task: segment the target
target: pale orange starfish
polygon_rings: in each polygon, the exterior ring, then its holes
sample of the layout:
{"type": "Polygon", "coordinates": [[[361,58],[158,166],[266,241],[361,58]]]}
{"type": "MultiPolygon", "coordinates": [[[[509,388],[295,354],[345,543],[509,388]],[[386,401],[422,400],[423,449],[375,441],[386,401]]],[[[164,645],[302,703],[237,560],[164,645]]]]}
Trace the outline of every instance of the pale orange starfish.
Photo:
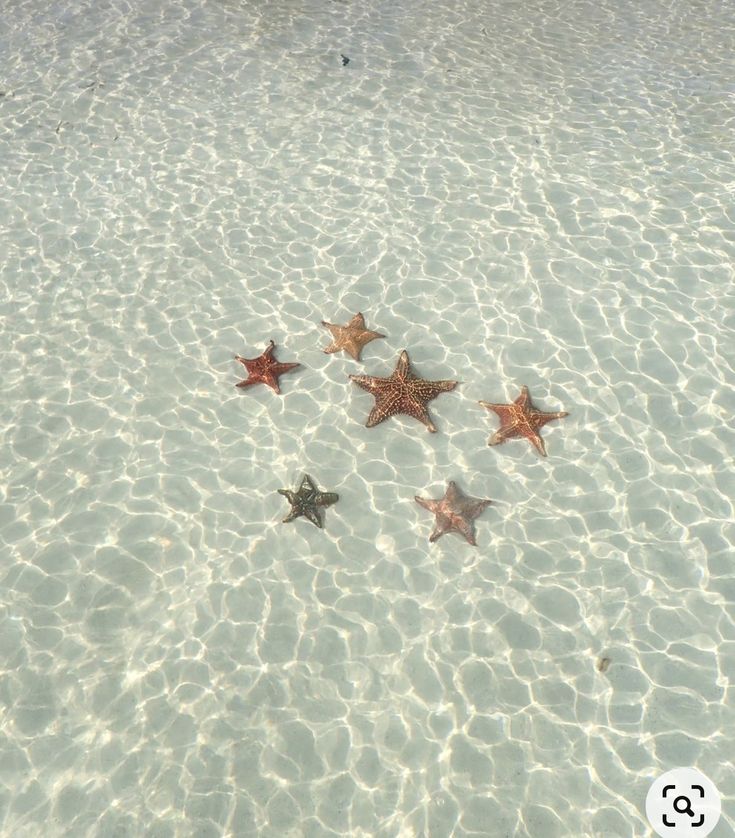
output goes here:
{"type": "Polygon", "coordinates": [[[474,530],[474,521],[492,502],[488,499],[480,499],[464,495],[455,482],[449,481],[444,497],[437,499],[427,499],[416,496],[414,500],[436,516],[435,527],[429,539],[432,543],[447,532],[459,532],[471,545],[476,546],[476,542],[474,530]]]}
{"type": "Polygon", "coordinates": [[[375,403],[366,423],[366,427],[370,428],[399,413],[406,414],[419,420],[433,433],[437,431],[428,414],[427,403],[442,393],[453,390],[458,382],[449,380],[429,381],[417,377],[411,369],[408,353],[405,349],[401,352],[396,368],[389,378],[361,375],[349,375],[350,379],[360,387],[374,395],[375,403]]]}
{"type": "Polygon", "coordinates": [[[570,415],[566,411],[552,412],[543,412],[538,410],[533,406],[527,386],[523,386],[519,397],[511,404],[498,404],[482,401],[478,403],[499,415],[501,424],[499,429],[490,439],[488,443],[491,446],[503,443],[506,439],[524,437],[532,443],[542,456],[546,456],[545,444],[538,431],[544,425],[550,421],[570,415]]]}
{"type": "Polygon", "coordinates": [[[375,339],[385,337],[383,334],[366,329],[363,315],[359,311],[349,322],[345,327],[321,321],[322,325],[329,329],[334,339],[332,343],[323,350],[327,355],[342,350],[347,351],[354,359],[359,361],[361,352],[365,345],[375,339]]]}

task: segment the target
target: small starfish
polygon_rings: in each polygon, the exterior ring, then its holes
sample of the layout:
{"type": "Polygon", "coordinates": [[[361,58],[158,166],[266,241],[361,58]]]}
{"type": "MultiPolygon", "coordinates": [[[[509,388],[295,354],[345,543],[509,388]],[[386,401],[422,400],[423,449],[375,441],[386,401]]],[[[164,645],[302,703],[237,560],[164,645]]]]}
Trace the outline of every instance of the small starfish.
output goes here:
{"type": "Polygon", "coordinates": [[[448,380],[430,381],[419,378],[412,371],[408,354],[405,348],[401,353],[396,367],[392,375],[388,378],[360,375],[349,375],[350,379],[360,387],[373,395],[376,401],[366,423],[366,427],[370,428],[399,413],[411,416],[422,422],[432,433],[437,431],[429,416],[426,404],[441,393],[453,390],[458,382],[448,380]]]}
{"type": "Polygon", "coordinates": [[[429,539],[432,543],[447,532],[459,532],[471,545],[476,546],[474,527],[474,521],[492,502],[488,499],[479,499],[464,495],[454,481],[449,481],[445,494],[441,499],[427,499],[416,496],[415,499],[418,503],[436,516],[435,527],[429,539]]]}
{"type": "Polygon", "coordinates": [[[494,412],[499,416],[501,423],[499,430],[490,438],[488,444],[492,446],[502,443],[507,439],[521,437],[525,437],[534,445],[541,455],[546,456],[545,444],[538,431],[544,425],[550,421],[568,416],[568,412],[543,412],[536,409],[531,402],[528,386],[523,386],[519,397],[511,404],[497,404],[480,401],[479,404],[494,412]]]}
{"type": "Polygon", "coordinates": [[[338,494],[328,492],[320,492],[310,475],[304,475],[300,485],[296,492],[284,488],[277,491],[285,496],[291,505],[291,512],[283,519],[283,523],[289,522],[301,516],[305,517],[319,528],[324,528],[319,511],[320,507],[325,507],[338,502],[338,494]]]}
{"type": "Polygon", "coordinates": [[[259,383],[263,383],[271,387],[277,394],[281,393],[278,381],[279,376],[301,365],[295,362],[285,363],[278,362],[273,356],[275,345],[271,339],[264,353],[257,358],[249,359],[236,355],[235,359],[245,366],[249,374],[248,378],[237,383],[236,387],[243,388],[259,383]]]}
{"type": "Polygon", "coordinates": [[[347,351],[354,359],[359,361],[362,348],[368,343],[377,338],[385,338],[383,334],[365,329],[365,321],[362,313],[358,312],[349,322],[346,326],[341,326],[322,321],[320,323],[331,331],[334,341],[322,351],[329,354],[342,350],[347,351]]]}

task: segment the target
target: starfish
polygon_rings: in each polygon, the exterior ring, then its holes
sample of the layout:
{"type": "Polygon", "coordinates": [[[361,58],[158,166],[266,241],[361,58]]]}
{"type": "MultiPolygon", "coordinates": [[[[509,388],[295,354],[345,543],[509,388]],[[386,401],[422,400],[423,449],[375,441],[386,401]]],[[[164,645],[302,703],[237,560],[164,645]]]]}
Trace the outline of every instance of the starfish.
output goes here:
{"type": "Polygon", "coordinates": [[[329,492],[320,492],[311,477],[305,474],[297,491],[295,492],[285,489],[279,489],[278,492],[286,497],[291,505],[291,512],[283,519],[283,523],[289,522],[301,516],[305,517],[319,528],[324,528],[318,508],[332,505],[338,501],[338,494],[329,492]]]}
{"type": "Polygon", "coordinates": [[[334,339],[332,343],[322,351],[328,354],[334,353],[340,350],[347,351],[355,360],[359,361],[362,348],[368,343],[377,338],[385,338],[383,334],[365,329],[365,321],[362,313],[358,312],[349,322],[346,326],[341,326],[322,321],[321,324],[329,329],[334,339]]]}
{"type": "Polygon", "coordinates": [[[458,382],[448,380],[430,381],[419,378],[412,371],[408,354],[405,348],[401,353],[393,374],[388,378],[360,375],[349,375],[350,379],[360,387],[375,396],[375,404],[366,423],[366,427],[370,428],[399,413],[411,416],[422,422],[432,433],[437,431],[429,416],[426,404],[441,393],[453,390],[458,382]]]}
{"type": "Polygon", "coordinates": [[[256,358],[250,360],[236,354],[235,359],[244,365],[248,371],[249,377],[236,385],[237,387],[244,388],[257,383],[264,383],[271,387],[277,394],[281,393],[278,381],[279,376],[301,365],[293,362],[287,363],[278,362],[273,356],[275,345],[271,339],[263,354],[256,358]]]}
{"type": "Polygon", "coordinates": [[[542,456],[546,456],[545,444],[538,431],[544,425],[550,421],[568,416],[567,412],[563,411],[555,412],[543,412],[536,409],[532,403],[527,385],[523,386],[519,397],[511,404],[497,404],[480,401],[479,404],[496,413],[500,418],[501,424],[499,429],[489,440],[488,444],[491,446],[499,444],[510,438],[525,437],[533,444],[542,456]]]}
{"type": "Polygon", "coordinates": [[[415,497],[417,502],[436,516],[435,527],[429,539],[432,543],[447,532],[459,532],[471,545],[476,546],[474,527],[474,521],[492,502],[488,499],[479,499],[464,495],[454,481],[449,481],[444,497],[435,500],[415,497]]]}

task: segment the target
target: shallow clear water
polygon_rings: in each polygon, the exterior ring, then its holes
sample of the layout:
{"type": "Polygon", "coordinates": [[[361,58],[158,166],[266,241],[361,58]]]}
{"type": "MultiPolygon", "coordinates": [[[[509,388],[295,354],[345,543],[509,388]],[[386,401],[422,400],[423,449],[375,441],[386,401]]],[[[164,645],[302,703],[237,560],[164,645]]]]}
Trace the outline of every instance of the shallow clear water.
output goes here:
{"type": "Polygon", "coordinates": [[[2,374],[0,473],[0,829],[3,835],[144,836],[639,836],[648,834],[643,800],[655,776],[679,764],[703,769],[723,794],[723,816],[712,836],[730,836],[735,819],[735,562],[733,512],[733,327],[735,46],[733,5],[719,0],[521,2],[279,2],[19,0],[0,18],[0,367],[2,374]],[[365,429],[373,399],[346,379],[349,374],[389,375],[405,346],[419,374],[462,383],[430,404],[437,435],[405,416],[365,429]],[[541,409],[571,413],[542,430],[549,456],[543,460],[524,439],[487,447],[498,419],[476,403],[512,401],[525,383],[541,409]],[[451,533],[430,545],[433,517],[412,498],[440,496],[452,478],[471,495],[496,501],[476,521],[478,548],[451,533]],[[304,471],[340,498],[319,530],[303,519],[281,525],[288,508],[278,488],[294,488],[304,471]],[[274,339],[279,359],[304,365],[281,379],[282,397],[262,386],[242,393],[236,353],[254,358],[274,339]],[[385,338],[368,344],[361,361],[321,352],[331,338],[319,321],[345,323],[358,309],[385,338]]]}

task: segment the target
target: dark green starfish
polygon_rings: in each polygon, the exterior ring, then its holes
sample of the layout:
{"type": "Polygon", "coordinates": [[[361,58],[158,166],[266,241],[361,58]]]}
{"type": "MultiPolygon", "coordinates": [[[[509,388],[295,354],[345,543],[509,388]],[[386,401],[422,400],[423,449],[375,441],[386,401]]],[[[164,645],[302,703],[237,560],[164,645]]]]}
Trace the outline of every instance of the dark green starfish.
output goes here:
{"type": "Polygon", "coordinates": [[[329,492],[320,492],[309,475],[304,475],[300,485],[296,492],[284,488],[277,491],[285,496],[291,505],[291,511],[282,521],[289,522],[299,517],[304,516],[319,528],[324,528],[319,511],[320,507],[325,507],[336,503],[340,497],[335,493],[329,492]]]}

